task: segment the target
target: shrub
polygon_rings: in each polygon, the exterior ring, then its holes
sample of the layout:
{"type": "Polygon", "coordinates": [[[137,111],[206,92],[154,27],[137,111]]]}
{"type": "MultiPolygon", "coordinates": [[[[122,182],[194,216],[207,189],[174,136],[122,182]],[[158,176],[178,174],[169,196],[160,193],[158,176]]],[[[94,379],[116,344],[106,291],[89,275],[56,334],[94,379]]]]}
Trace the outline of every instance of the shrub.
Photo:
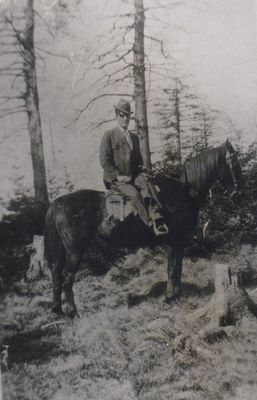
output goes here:
{"type": "MultiPolygon", "coordinates": [[[[212,196],[206,198],[203,205],[200,210],[199,223],[196,233],[198,235],[192,240],[190,253],[198,255],[207,253],[215,250],[224,251],[224,248],[228,249],[232,249],[239,245],[247,243],[253,245],[257,245],[257,142],[252,144],[246,152],[241,157],[241,164],[243,173],[242,184],[242,193],[240,197],[236,197],[230,201],[224,196],[224,190],[218,183],[212,190],[212,196]],[[203,235],[203,228],[208,221],[208,227],[205,238],[203,235]]],[[[176,165],[170,160],[165,162],[160,163],[155,166],[158,173],[162,173],[166,176],[172,177],[176,176],[176,165]]]]}
{"type": "Polygon", "coordinates": [[[44,220],[46,209],[45,205],[40,203],[31,197],[21,196],[11,201],[8,207],[7,212],[0,223],[0,277],[9,278],[15,276],[19,278],[28,267],[29,255],[27,251],[27,245],[32,242],[34,234],[42,235],[43,233],[44,220]]]}

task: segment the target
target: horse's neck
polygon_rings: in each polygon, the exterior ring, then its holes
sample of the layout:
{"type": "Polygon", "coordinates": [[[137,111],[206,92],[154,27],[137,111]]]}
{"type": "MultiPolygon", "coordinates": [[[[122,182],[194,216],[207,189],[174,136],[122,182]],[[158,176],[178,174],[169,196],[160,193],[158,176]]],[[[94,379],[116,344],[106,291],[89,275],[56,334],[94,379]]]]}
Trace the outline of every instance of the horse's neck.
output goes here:
{"type": "Polygon", "coordinates": [[[219,168],[218,153],[215,159],[214,157],[212,163],[208,163],[207,158],[204,160],[200,155],[197,163],[197,159],[193,160],[187,164],[186,164],[182,173],[181,178],[182,182],[187,184],[198,192],[199,197],[205,197],[215,182],[218,176],[219,168]]]}

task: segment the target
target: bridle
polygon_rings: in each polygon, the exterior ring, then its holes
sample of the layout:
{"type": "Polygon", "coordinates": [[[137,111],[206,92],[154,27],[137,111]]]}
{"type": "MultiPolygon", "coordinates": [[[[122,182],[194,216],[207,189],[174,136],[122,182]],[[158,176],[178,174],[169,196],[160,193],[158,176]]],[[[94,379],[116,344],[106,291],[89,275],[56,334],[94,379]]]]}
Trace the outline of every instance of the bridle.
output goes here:
{"type": "Polygon", "coordinates": [[[237,158],[237,154],[235,151],[231,152],[226,148],[226,156],[225,154],[226,159],[226,163],[229,169],[231,176],[234,188],[233,192],[231,193],[230,198],[232,198],[238,191],[239,185],[236,176],[234,168],[234,161],[236,157],[236,162],[238,162],[237,158]]]}

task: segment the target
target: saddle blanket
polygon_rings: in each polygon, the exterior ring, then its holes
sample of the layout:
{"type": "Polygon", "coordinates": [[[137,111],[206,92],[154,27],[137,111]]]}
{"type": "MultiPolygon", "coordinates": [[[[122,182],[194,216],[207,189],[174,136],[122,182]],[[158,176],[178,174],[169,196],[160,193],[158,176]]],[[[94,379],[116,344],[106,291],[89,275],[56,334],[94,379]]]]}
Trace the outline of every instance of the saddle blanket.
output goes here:
{"type": "Polygon", "coordinates": [[[114,191],[108,191],[106,194],[106,208],[108,216],[113,216],[115,220],[116,219],[122,221],[130,215],[132,214],[136,215],[137,213],[133,206],[131,199],[125,196],[118,192],[114,191]]]}

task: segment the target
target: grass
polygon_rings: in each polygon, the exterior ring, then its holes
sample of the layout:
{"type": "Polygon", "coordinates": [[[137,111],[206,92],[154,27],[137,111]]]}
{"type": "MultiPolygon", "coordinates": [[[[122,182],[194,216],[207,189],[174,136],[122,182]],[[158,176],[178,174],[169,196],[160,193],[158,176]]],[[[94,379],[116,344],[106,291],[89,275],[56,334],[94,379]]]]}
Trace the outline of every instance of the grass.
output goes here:
{"type": "MultiPolygon", "coordinates": [[[[3,400],[71,400],[199,400],[203,399],[214,400],[251,400],[256,398],[257,380],[256,354],[257,352],[256,319],[243,319],[241,326],[230,328],[229,335],[212,343],[200,343],[203,352],[195,352],[190,345],[190,340],[196,332],[186,324],[186,316],[194,309],[205,304],[210,297],[213,290],[213,274],[216,258],[208,260],[186,260],[183,275],[185,293],[178,304],[166,305],[162,291],[133,307],[128,307],[127,302],[128,295],[132,293],[144,293],[150,286],[166,279],[165,254],[159,250],[141,250],[122,259],[104,276],[81,276],[74,285],[78,310],[81,318],[74,321],[64,319],[62,324],[41,329],[39,328],[54,320],[50,310],[51,285],[47,278],[29,285],[21,282],[19,290],[6,294],[1,331],[1,337],[10,339],[9,358],[9,369],[3,367],[3,400]],[[174,347],[180,335],[186,338],[185,344],[174,347]]],[[[242,265],[245,261],[246,253],[242,252],[237,258],[233,258],[233,264],[242,265]]]]}

